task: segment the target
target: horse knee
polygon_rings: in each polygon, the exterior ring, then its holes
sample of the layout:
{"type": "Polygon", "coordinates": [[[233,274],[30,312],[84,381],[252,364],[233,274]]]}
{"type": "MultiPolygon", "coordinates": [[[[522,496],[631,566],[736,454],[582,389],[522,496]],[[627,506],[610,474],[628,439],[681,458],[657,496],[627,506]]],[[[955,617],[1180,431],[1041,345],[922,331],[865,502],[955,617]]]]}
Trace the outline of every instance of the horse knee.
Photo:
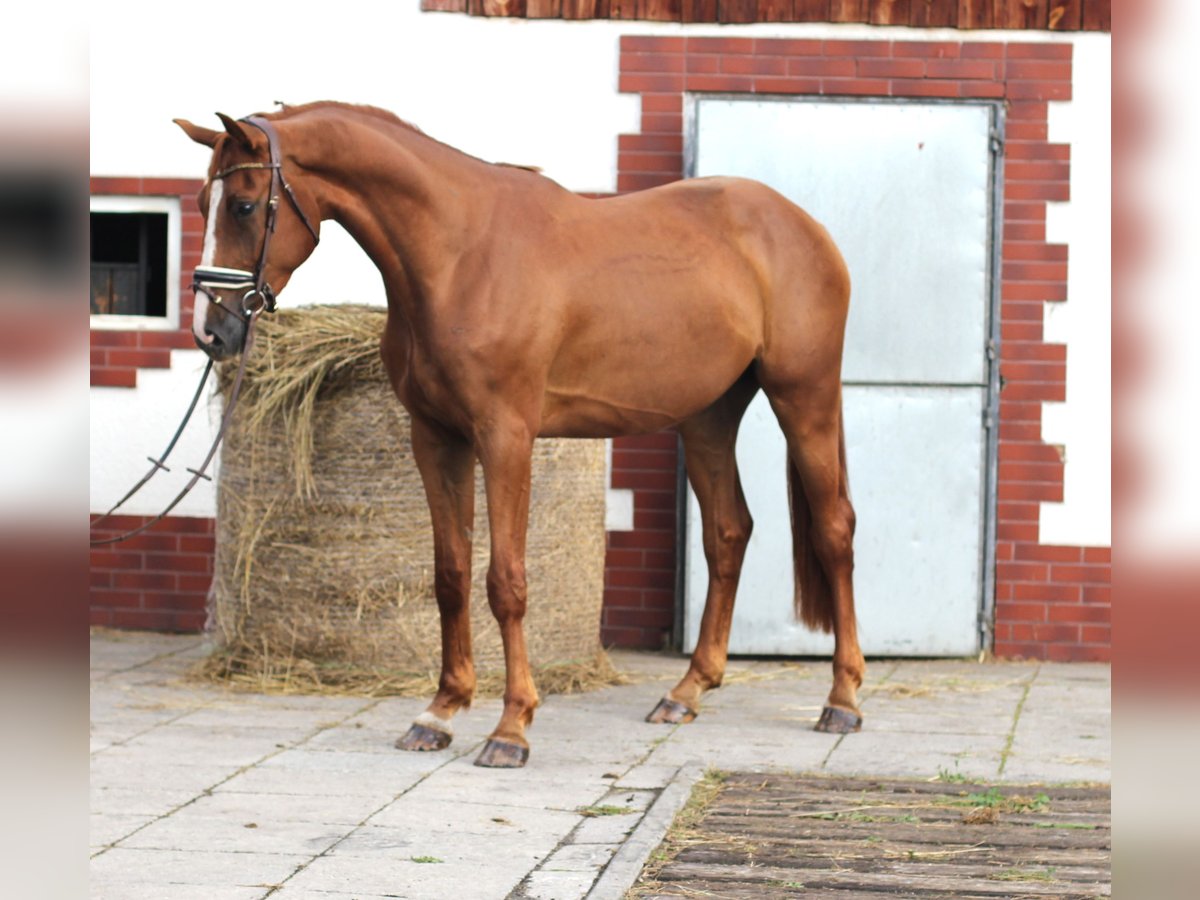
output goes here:
{"type": "Polygon", "coordinates": [[[524,618],[527,598],[526,567],[523,560],[513,559],[505,561],[493,561],[488,571],[487,584],[489,605],[495,617],[500,621],[524,618]]]}

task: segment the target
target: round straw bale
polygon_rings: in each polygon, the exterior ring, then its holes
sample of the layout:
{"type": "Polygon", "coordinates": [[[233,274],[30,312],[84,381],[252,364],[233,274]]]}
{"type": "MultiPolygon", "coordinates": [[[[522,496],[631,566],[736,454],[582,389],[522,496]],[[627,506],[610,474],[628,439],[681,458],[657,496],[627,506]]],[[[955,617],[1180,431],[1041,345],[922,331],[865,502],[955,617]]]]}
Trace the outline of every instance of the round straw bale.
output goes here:
{"type": "MultiPolygon", "coordinates": [[[[340,305],[278,311],[259,320],[237,411],[222,449],[218,485],[217,552],[209,621],[219,649],[206,666],[208,673],[255,687],[278,690],[328,689],[375,693],[427,692],[435,682],[440,663],[440,625],[432,588],[433,551],[428,507],[410,449],[407,416],[391,390],[379,354],[379,339],[387,314],[380,308],[340,305]]],[[[532,664],[575,687],[601,673],[601,681],[613,680],[598,642],[604,554],[605,454],[603,441],[538,440],[534,452],[527,552],[528,610],[524,625],[532,664]]],[[[482,690],[502,684],[503,648],[486,597],[489,534],[481,474],[477,471],[471,610],[474,652],[482,690]]],[[[221,369],[220,388],[227,398],[236,367],[228,363],[221,369]]]]}

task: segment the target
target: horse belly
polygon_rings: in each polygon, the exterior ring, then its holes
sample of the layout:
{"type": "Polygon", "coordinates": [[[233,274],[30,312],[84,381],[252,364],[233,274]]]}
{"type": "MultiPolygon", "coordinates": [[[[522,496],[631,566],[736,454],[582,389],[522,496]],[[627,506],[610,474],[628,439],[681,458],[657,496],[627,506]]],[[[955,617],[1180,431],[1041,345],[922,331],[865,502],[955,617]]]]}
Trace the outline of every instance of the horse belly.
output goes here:
{"type": "Polygon", "coordinates": [[[545,391],[540,432],[543,436],[600,437],[653,432],[675,425],[703,410],[724,394],[752,363],[761,344],[750,334],[723,326],[719,317],[695,328],[682,327],[668,315],[657,317],[650,327],[639,333],[595,337],[567,349],[553,368],[545,391]]]}

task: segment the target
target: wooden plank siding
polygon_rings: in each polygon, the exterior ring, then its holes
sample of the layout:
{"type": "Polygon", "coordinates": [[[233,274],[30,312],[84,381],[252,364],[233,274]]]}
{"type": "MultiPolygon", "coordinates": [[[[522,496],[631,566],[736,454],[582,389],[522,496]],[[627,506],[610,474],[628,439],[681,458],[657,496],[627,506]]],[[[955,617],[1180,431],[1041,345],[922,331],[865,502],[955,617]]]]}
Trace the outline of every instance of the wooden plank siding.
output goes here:
{"type": "Polygon", "coordinates": [[[561,18],[570,20],[615,19],[692,23],[815,22],[988,29],[1076,31],[1111,31],[1111,0],[421,0],[422,11],[462,13],[487,17],[561,18]]]}

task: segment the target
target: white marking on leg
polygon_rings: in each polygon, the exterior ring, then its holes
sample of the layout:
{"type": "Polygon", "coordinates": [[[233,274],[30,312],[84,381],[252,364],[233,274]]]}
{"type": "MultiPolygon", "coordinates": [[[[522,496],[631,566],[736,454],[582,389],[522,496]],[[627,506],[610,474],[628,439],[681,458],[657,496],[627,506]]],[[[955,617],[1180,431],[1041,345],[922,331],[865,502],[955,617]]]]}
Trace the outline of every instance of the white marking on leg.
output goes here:
{"type": "Polygon", "coordinates": [[[444,719],[427,710],[418,715],[414,720],[414,724],[422,726],[453,736],[453,727],[450,719],[444,719]]]}
{"type": "MultiPolygon", "coordinates": [[[[206,231],[202,251],[201,266],[212,266],[216,253],[216,222],[223,195],[223,183],[219,178],[210,185],[210,201],[206,224],[206,231]]],[[[207,344],[212,342],[212,337],[206,333],[205,328],[209,302],[205,294],[197,292],[194,299],[192,331],[197,339],[207,344]]]]}

